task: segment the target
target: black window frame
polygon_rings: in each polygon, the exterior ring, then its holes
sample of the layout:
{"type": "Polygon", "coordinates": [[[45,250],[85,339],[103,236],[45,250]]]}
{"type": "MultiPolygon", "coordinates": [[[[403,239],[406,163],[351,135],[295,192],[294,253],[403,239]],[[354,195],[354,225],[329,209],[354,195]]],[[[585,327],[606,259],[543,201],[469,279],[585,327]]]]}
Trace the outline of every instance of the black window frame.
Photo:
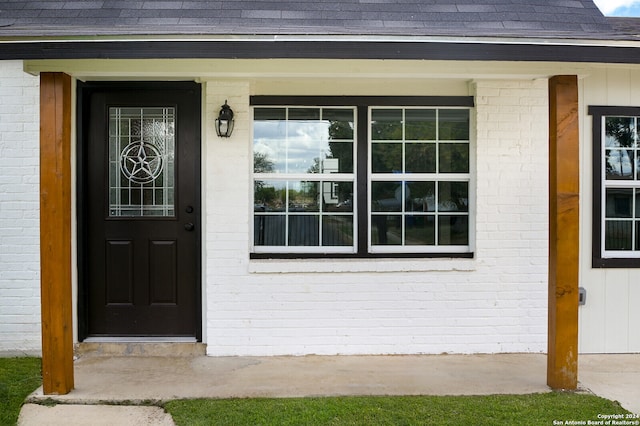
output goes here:
{"type": "MultiPolygon", "coordinates": [[[[606,188],[603,184],[603,179],[602,172],[604,159],[602,153],[603,147],[602,122],[603,117],[609,116],[632,117],[640,117],[640,107],[624,106],[588,106],[588,114],[592,116],[592,268],[640,268],[640,251],[637,257],[602,257],[602,240],[603,225],[602,208],[602,193],[606,188]]],[[[636,188],[640,188],[640,184],[636,188]]]]}
{"type": "MultiPolygon", "coordinates": [[[[460,107],[475,108],[475,101],[473,96],[286,96],[252,95],[250,99],[250,106],[305,106],[324,107],[347,106],[356,107],[356,119],[359,124],[355,137],[358,142],[354,161],[359,164],[367,164],[369,153],[369,148],[367,143],[369,128],[361,123],[369,123],[368,112],[370,107],[390,106],[397,107],[460,107]]],[[[356,253],[250,253],[250,259],[302,259],[327,258],[474,258],[474,252],[422,252],[370,253],[368,245],[369,210],[367,205],[368,187],[368,167],[357,167],[355,178],[355,185],[357,189],[357,216],[359,225],[355,231],[357,238],[356,253]]]]}

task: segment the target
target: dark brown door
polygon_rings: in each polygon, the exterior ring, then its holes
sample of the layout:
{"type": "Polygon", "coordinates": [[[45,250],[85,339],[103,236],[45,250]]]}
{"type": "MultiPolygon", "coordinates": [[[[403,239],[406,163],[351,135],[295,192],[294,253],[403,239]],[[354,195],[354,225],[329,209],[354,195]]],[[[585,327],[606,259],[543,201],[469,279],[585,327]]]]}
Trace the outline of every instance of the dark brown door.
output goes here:
{"type": "Polygon", "coordinates": [[[82,194],[85,211],[84,260],[88,265],[83,283],[86,301],[86,336],[123,336],[132,337],[167,336],[199,338],[200,322],[200,86],[194,83],[179,83],[155,84],[141,83],[135,86],[107,84],[86,91],[82,102],[88,127],[83,147],[85,184],[82,194]]]}

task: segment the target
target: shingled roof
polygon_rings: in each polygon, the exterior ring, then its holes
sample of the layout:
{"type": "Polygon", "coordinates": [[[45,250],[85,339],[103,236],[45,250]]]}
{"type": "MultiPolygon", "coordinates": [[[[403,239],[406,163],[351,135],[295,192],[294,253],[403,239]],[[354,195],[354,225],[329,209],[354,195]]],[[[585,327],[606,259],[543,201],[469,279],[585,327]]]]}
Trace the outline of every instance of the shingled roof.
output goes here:
{"type": "Polygon", "coordinates": [[[615,31],[591,0],[252,0],[175,1],[171,0],[113,0],[31,1],[3,0],[0,4],[0,37],[151,35],[241,34],[258,35],[351,35],[501,37],[588,38],[611,37],[615,31]]]}

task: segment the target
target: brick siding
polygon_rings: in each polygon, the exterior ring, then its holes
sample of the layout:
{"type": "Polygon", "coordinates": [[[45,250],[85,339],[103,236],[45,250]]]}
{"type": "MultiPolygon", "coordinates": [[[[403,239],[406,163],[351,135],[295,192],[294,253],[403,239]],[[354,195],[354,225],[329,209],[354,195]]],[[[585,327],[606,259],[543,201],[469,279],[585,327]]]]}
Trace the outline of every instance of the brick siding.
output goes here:
{"type": "Polygon", "coordinates": [[[2,61],[0,65],[0,353],[39,353],[41,349],[40,318],[40,306],[39,217],[39,120],[38,116],[39,100],[38,78],[22,72],[22,61],[2,61]]]}

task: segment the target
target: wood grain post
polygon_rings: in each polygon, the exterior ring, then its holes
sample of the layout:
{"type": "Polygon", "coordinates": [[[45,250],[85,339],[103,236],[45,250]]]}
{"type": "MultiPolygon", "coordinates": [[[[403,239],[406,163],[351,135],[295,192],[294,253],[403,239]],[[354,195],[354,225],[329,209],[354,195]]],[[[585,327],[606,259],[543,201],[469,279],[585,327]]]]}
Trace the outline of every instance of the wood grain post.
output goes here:
{"type": "Polygon", "coordinates": [[[40,78],[40,225],[41,273],[42,361],[43,388],[44,394],[67,394],[74,387],[73,364],[73,340],[71,268],[71,76],[61,73],[41,73],[40,78]]]}
{"type": "Polygon", "coordinates": [[[577,75],[553,76],[549,81],[549,105],[550,109],[549,138],[549,228],[548,335],[547,384],[554,389],[576,389],[578,374],[578,311],[579,229],[579,124],[577,75]]]}

